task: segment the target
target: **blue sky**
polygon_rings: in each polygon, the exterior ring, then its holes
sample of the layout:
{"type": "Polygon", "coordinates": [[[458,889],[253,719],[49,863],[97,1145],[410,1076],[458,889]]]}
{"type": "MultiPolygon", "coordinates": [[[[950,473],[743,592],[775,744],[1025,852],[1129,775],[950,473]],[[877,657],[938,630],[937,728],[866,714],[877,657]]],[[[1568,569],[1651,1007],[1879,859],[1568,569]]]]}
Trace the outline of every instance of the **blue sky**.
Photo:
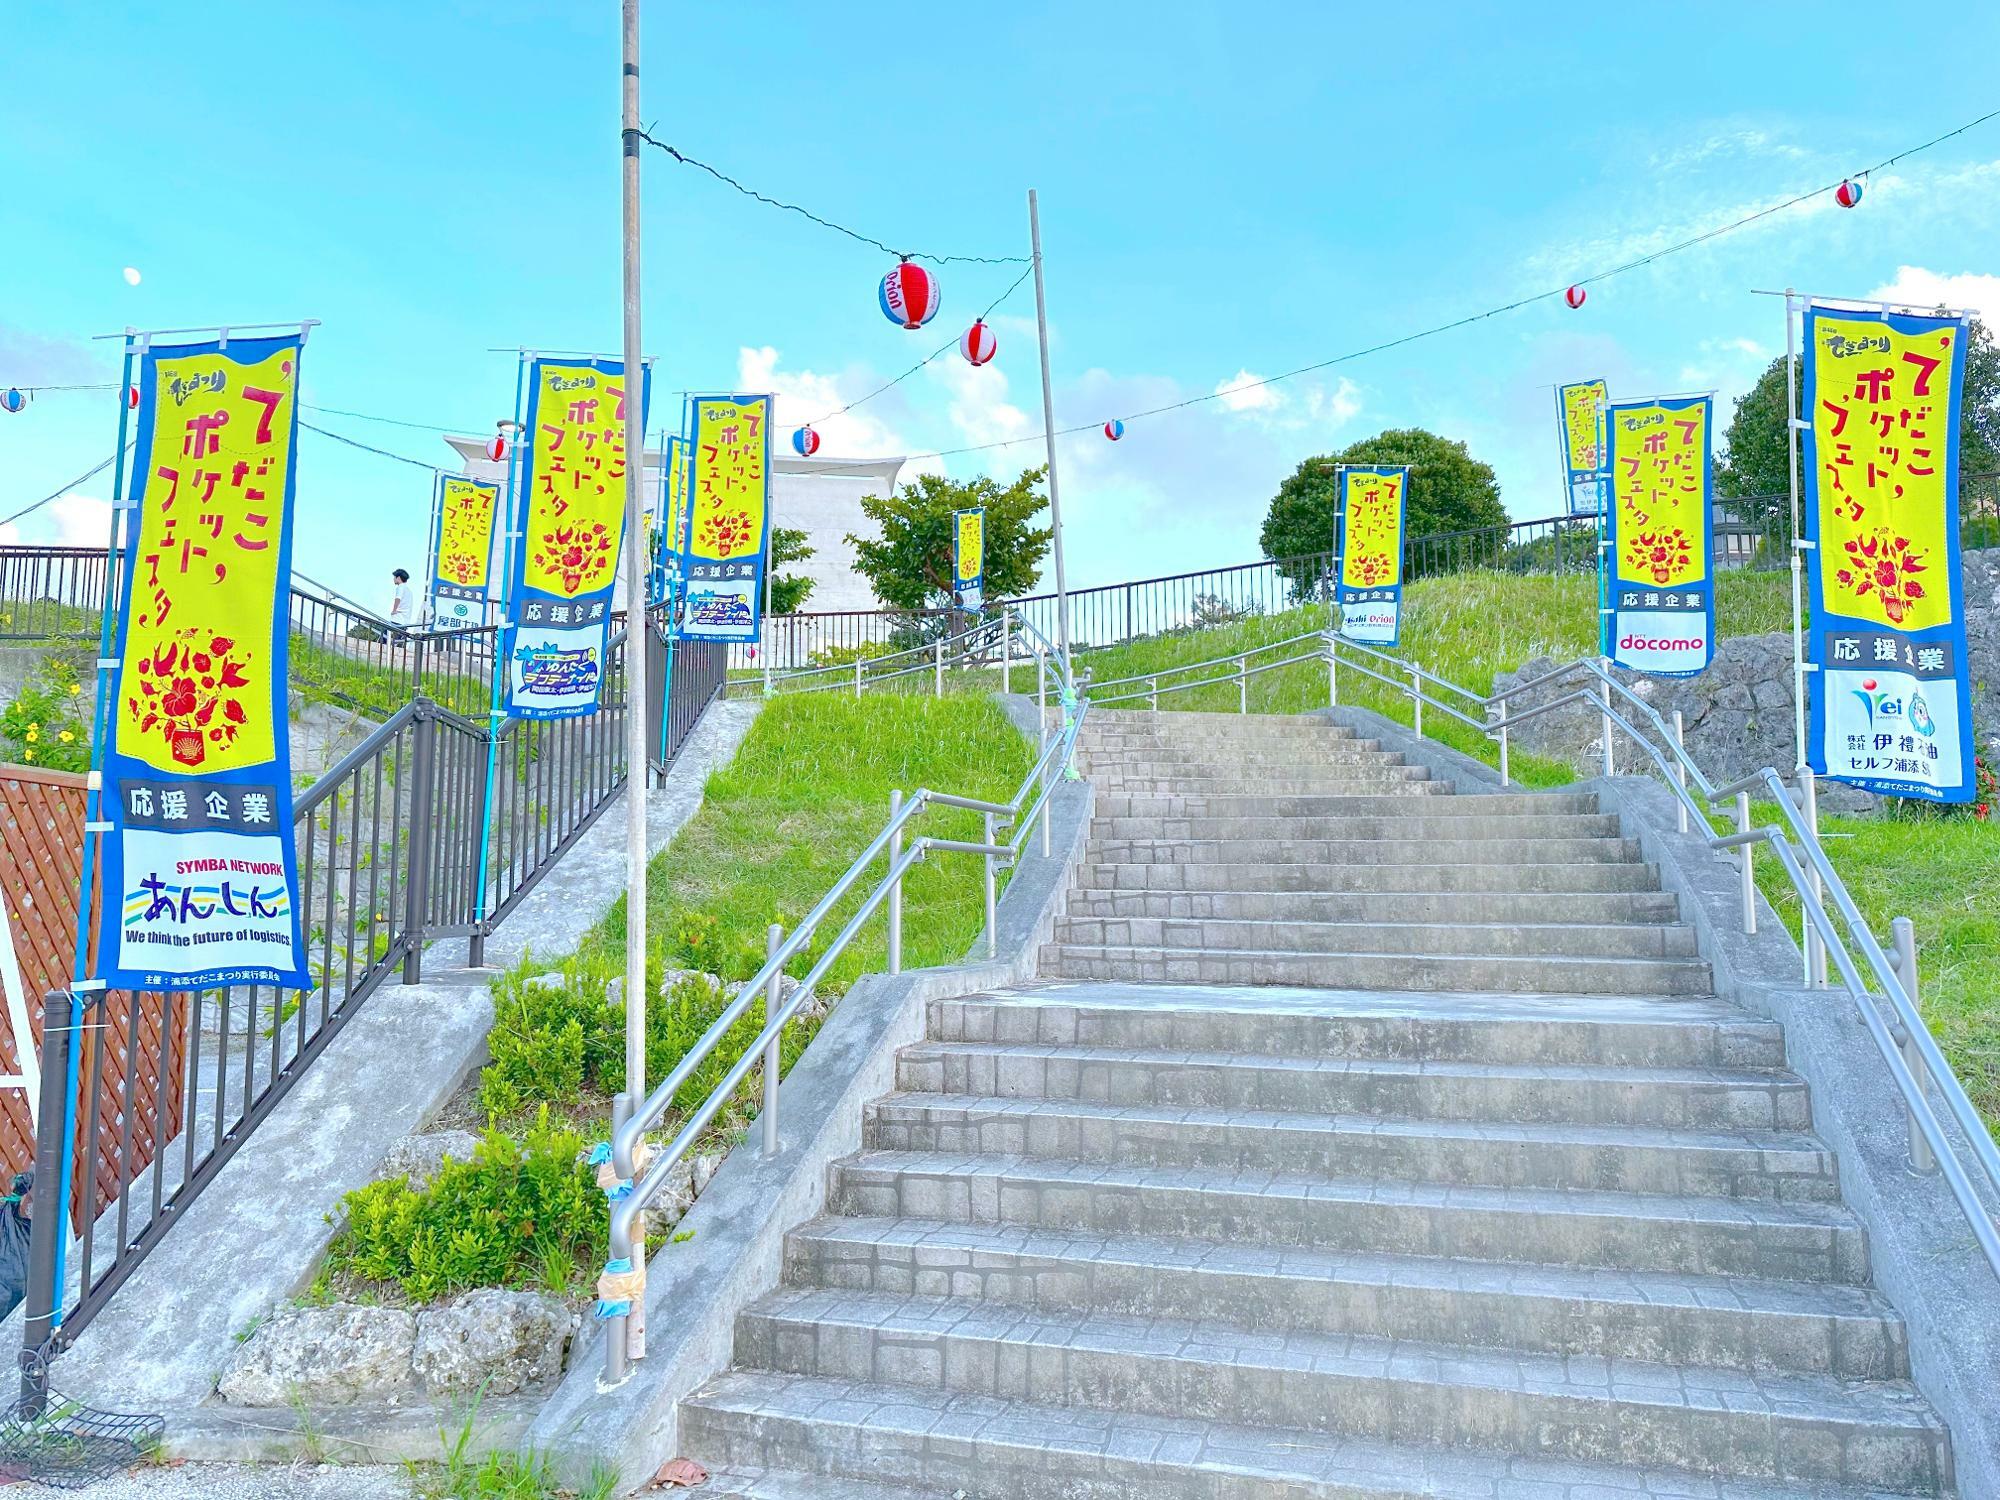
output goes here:
{"type": "MultiPolygon", "coordinates": [[[[918,251],[1025,254],[1025,190],[1041,191],[1060,426],[1095,421],[1290,369],[1563,283],[1870,164],[1999,105],[2000,10],[1932,7],[1919,36],[1879,4],[1682,4],[1670,12],[1521,5],[945,4],[908,16],[826,4],[648,5],[643,109],[661,137],[767,191],[918,251]]],[[[619,341],[616,4],[612,0],[287,6],[208,0],[201,7],[12,5],[0,26],[0,385],[116,378],[110,346],[88,337],[122,328],[319,317],[305,365],[306,401],[483,431],[511,410],[514,344],[615,349],[619,341]]],[[[1558,507],[1551,383],[1604,374],[1618,397],[1716,387],[1727,406],[1783,344],[1782,308],[1756,287],[1939,297],[2000,312],[2000,120],[1876,176],[1859,210],[1820,200],[1595,289],[1580,313],[1551,302],[1285,384],[1062,443],[1066,536],[1074,585],[1251,559],[1272,488],[1299,460],[1389,426],[1421,424],[1465,440],[1498,470],[1510,511],[1541,516],[1558,507]]],[[[1019,268],[946,266],[943,311],[921,334],[898,331],[874,307],[886,258],[648,152],[645,163],[646,339],[664,387],[775,389],[781,424],[816,416],[879,385],[963,328],[1019,268]]],[[[977,372],[952,355],[824,431],[823,455],[923,454],[1040,431],[1030,286],[1000,308],[998,360],[977,372]]],[[[374,600],[390,567],[422,564],[426,476],[304,434],[296,552],[301,568],[374,600]]],[[[50,394],[0,425],[0,515],[37,498],[109,454],[116,435],[111,397],[50,394]]],[[[24,541],[102,537],[106,487],[98,481],[13,529],[24,541]]],[[[324,425],[434,463],[449,457],[437,436],[329,415],[324,425]]],[[[1040,460],[1039,442],[941,463],[1009,475],[1040,460]]]]}

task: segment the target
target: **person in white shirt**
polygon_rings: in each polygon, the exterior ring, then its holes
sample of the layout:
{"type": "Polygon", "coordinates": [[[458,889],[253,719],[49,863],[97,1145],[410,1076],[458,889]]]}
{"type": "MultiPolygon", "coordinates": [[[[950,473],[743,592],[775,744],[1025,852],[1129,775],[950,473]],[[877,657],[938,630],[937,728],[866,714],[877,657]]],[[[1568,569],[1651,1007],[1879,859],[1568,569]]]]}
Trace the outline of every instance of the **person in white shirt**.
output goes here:
{"type": "Polygon", "coordinates": [[[390,623],[404,631],[410,630],[415,625],[414,610],[414,600],[407,570],[398,567],[392,574],[393,583],[389,619],[390,623]]]}

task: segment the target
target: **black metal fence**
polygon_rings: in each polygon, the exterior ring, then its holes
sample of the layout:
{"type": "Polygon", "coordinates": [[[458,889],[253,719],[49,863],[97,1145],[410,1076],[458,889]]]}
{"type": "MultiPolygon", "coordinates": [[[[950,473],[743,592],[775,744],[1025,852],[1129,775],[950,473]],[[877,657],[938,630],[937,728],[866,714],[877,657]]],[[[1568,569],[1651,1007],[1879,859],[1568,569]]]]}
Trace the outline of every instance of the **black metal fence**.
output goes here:
{"type": "MultiPolygon", "coordinates": [[[[1070,591],[1067,618],[1072,645],[1084,649],[1273,613],[1329,597],[1338,555],[1332,550],[1070,591]]],[[[1563,515],[1516,521],[1493,527],[1406,536],[1403,575],[1410,581],[1473,570],[1542,575],[1595,574],[1599,555],[1593,518],[1563,515]]],[[[762,652],[780,670],[832,665],[924,645],[950,632],[957,617],[950,609],[819,612],[773,617],[767,622],[762,652]]],[[[1790,497],[1779,495],[1717,500],[1713,515],[1718,568],[1788,568],[1791,542],[1790,497]]],[[[1964,475],[1960,485],[1961,539],[1965,548],[2000,546],[2000,474],[1964,475]]],[[[1010,601],[1051,639],[1056,638],[1057,598],[1048,592],[1010,601]]],[[[749,646],[733,647],[731,669],[745,671],[763,666],[766,658],[749,646]]]]}
{"type": "MultiPolygon", "coordinates": [[[[420,690],[430,684],[387,658],[369,682],[377,694],[407,680],[415,694],[296,802],[301,911],[313,986],[304,992],[245,985],[169,997],[185,1021],[186,1046],[139,1050],[136,1006],[162,1001],[121,991],[49,997],[36,1162],[52,1189],[66,1140],[88,1160],[116,1163],[105,1205],[71,1237],[54,1211],[33,1215],[25,1337],[33,1380],[46,1380],[47,1361],[76,1338],[372,994],[399,971],[405,983],[420,981],[426,943],[463,935],[472,964],[482,962],[484,942],[584,834],[627,783],[624,632],[612,635],[598,713],[552,723],[504,720],[491,729],[482,683],[476,716],[455,711],[420,690]],[[71,1124],[66,1072],[77,1038],[128,1016],[131,1053],[109,1089],[116,1106],[71,1124]],[[146,1113],[170,1095],[179,1099],[177,1120],[157,1122],[146,1113]],[[150,1137],[161,1144],[151,1153],[133,1148],[150,1137]]],[[[670,760],[723,683],[724,650],[682,648],[671,698],[653,695],[652,739],[670,760]]],[[[106,1053],[91,1048],[80,1099],[98,1098],[106,1053]]]]}

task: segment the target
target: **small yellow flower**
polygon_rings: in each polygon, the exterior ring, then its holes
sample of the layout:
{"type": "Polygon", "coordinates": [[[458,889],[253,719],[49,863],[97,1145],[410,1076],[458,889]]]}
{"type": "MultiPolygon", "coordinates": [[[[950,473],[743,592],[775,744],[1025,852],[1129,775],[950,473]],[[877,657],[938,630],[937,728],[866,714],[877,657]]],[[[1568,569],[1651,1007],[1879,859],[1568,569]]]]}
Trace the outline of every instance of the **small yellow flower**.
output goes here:
{"type": "Polygon", "coordinates": [[[32,747],[25,750],[25,760],[28,762],[33,762],[35,758],[35,754],[32,747]]]}
{"type": "Polygon", "coordinates": [[[30,745],[38,741],[39,733],[38,725],[30,725],[25,736],[26,740],[30,745]]]}
{"type": "Polygon", "coordinates": [[[73,741],[74,737],[72,731],[64,730],[59,733],[59,741],[66,744],[73,741]]]}
{"type": "Polygon", "coordinates": [[[71,683],[69,691],[72,696],[80,695],[82,691],[82,687],[80,683],[71,683]]]}

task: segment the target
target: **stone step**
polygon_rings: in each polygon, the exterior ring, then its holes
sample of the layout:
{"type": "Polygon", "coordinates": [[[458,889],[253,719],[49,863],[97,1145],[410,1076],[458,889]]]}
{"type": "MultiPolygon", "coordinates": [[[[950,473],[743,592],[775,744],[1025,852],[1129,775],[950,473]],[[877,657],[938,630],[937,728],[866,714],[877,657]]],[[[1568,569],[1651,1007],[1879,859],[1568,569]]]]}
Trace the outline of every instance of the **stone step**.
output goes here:
{"type": "Polygon", "coordinates": [[[1798,1133],[1660,1129],[1568,1124],[1544,1125],[1078,1102],[1074,1100],[899,1092],[869,1106],[863,1140],[869,1149],[1022,1156],[1149,1166],[1192,1166],[1321,1174],[1343,1179],[1836,1202],[1840,1188],[1832,1154],[1811,1136],[1798,1133]]]}
{"type": "Polygon", "coordinates": [[[1078,887],[1086,892],[1145,891],[1249,893],[1268,892],[1314,893],[1487,892],[1550,894],[1659,892],[1660,882],[1656,866],[1636,860],[1530,864],[1454,862],[1273,864],[1269,862],[1222,861],[1179,868],[1167,863],[1105,859],[1100,851],[1088,850],[1078,873],[1078,887]]]}
{"type": "Polygon", "coordinates": [[[1586,995],[1595,993],[1704,995],[1713,991],[1709,964],[1699,960],[1491,955],[1447,955],[1372,952],[1302,953],[1048,944],[1039,949],[1038,973],[1081,980],[1453,991],[1493,991],[1586,995]]]}
{"type": "Polygon", "coordinates": [[[1366,742],[1344,742],[1303,750],[1260,750],[1219,758],[1219,748],[1192,744],[1181,750],[1157,747],[1104,748],[1078,751],[1079,762],[1087,774],[1103,771],[1126,774],[1180,774],[1197,777],[1223,775],[1235,777],[1295,774],[1346,774],[1352,770],[1410,769],[1402,753],[1371,748],[1366,742]]]}
{"type": "Polygon", "coordinates": [[[1080,1313],[1210,1318],[1280,1333],[1300,1331],[1461,1344],[1549,1355],[1828,1374],[1853,1380],[1908,1377],[1907,1339],[1901,1319],[1868,1287],[1543,1267],[1528,1271],[1508,1263],[1347,1254],[922,1219],[823,1217],[801,1226],[786,1239],[786,1283],[834,1290],[980,1298],[1026,1306],[1050,1318],[1080,1313]]]}
{"type": "Polygon", "coordinates": [[[1353,735],[1355,730],[1320,718],[1299,715],[1258,713],[1244,714],[1171,709],[1135,708],[1120,709],[1091,707],[1085,723],[1101,729],[1139,727],[1199,731],[1224,722],[1256,728],[1282,728],[1335,736],[1353,735]]]}
{"type": "Polygon", "coordinates": [[[1036,982],[1020,987],[929,1003],[926,1041],[1137,1048],[1362,1061],[1368,1059],[1608,1066],[1779,1069],[1786,1064],[1781,1026],[1717,999],[1614,995],[1550,997],[1467,993],[1436,995],[1283,989],[1218,991],[1197,987],[1036,982]]]}
{"type": "MultiPolygon", "coordinates": [[[[1089,830],[1092,843],[1125,840],[1220,841],[1269,840],[1278,842],[1384,840],[1405,840],[1427,845],[1432,840],[1467,841],[1618,838],[1620,821],[1613,815],[1524,813],[1475,817],[1432,814],[1427,802],[1379,816],[1187,816],[1094,816],[1089,830]]],[[[1473,799],[1447,799],[1461,804],[1473,799]]]]}
{"type": "Polygon", "coordinates": [[[700,1486],[701,1500],[935,1500],[932,1491],[899,1486],[881,1485],[862,1480],[834,1478],[826,1475],[767,1469],[711,1470],[707,1481],[700,1486]]]}
{"type": "Polygon", "coordinates": [[[1749,1472],[1804,1483],[1846,1482],[1912,1493],[1938,1494],[1949,1484],[1950,1462],[1942,1425],[1905,1382],[1842,1383],[1814,1375],[1595,1361],[1297,1331],[1281,1336],[1205,1320],[1089,1314],[1054,1321],[1014,1304],[793,1288],[746,1308],[737,1321],[736,1362],[784,1374],[880,1383],[1063,1408],[1174,1418],[1189,1415],[1381,1442],[1497,1446],[1554,1458],[1615,1461],[1700,1474],[1749,1472]]]}
{"type": "Polygon", "coordinates": [[[1881,1491],[1857,1486],[1819,1486],[1807,1496],[1790,1480],[1729,1480],[1712,1484],[1656,1468],[1507,1455],[1419,1444],[1380,1444],[1270,1426],[1242,1427],[1194,1417],[1168,1418],[962,1395],[942,1390],[733,1370],[701,1387],[681,1408],[682,1445],[712,1462],[919,1488],[927,1500],[1365,1500],[1679,1500],[1692,1494],[1723,1500],[1881,1500],[1881,1491]]]}
{"type": "Polygon", "coordinates": [[[1087,725],[1079,739],[1079,748],[1088,753],[1138,751],[1156,751],[1167,754],[1227,752],[1233,754],[1284,753],[1316,754],[1323,750],[1381,749],[1382,740],[1354,735],[1333,735],[1322,729],[1272,729],[1240,726],[1236,721],[1218,719],[1214,728],[1199,733],[1189,732],[1158,733],[1140,729],[1094,729],[1087,725]]]}
{"type": "Polygon", "coordinates": [[[1325,772],[1301,771],[1278,777],[1189,777],[1155,769],[1137,774],[1100,769],[1089,772],[1087,777],[1104,794],[1270,795],[1359,796],[1409,797],[1414,796],[1451,797],[1455,791],[1448,783],[1428,779],[1424,767],[1397,766],[1376,769],[1355,767],[1325,772]]]}
{"type": "Polygon", "coordinates": [[[1314,742],[1355,740],[1360,738],[1356,731],[1320,722],[1288,721],[1241,714],[1210,714],[1193,716],[1205,722],[1153,723],[1101,719],[1094,713],[1087,716],[1081,734],[1083,743],[1128,739],[1143,739],[1187,743],[1216,742],[1251,742],[1294,739],[1314,742]]]}
{"type": "MultiPolygon", "coordinates": [[[[1118,793],[1100,792],[1095,801],[1095,815],[1100,818],[1144,817],[1153,818],[1335,817],[1406,816],[1409,811],[1406,795],[1391,793],[1356,796],[1330,796],[1303,794],[1260,794],[1118,793]]],[[[1598,799],[1590,794],[1457,795],[1418,810],[1424,818],[1504,818],[1525,815],[1590,815],[1599,812],[1598,799]]]]}
{"type": "Polygon", "coordinates": [[[1861,1284],[1868,1276],[1867,1242],[1861,1225],[1840,1205],[1722,1198],[1357,1182],[1185,1167],[1159,1168],[978,1155],[864,1152],[831,1166],[828,1208],[837,1214],[991,1223],[1090,1233],[1194,1238],[1238,1245],[1311,1248],[1334,1252],[1428,1256],[1613,1270],[1861,1284]]]}
{"type": "Polygon", "coordinates": [[[1073,916],[1057,921],[1052,942],[1059,946],[1109,946],[1189,950],[1306,953],[1381,953],[1648,958],[1687,957],[1697,953],[1694,928],[1681,925],[1555,923],[1393,922],[1355,923],[1200,919],[1096,918],[1073,916]]]}
{"type": "Polygon", "coordinates": [[[1564,921],[1586,923],[1672,923],[1679,917],[1678,901],[1671,893],[1654,891],[1569,893],[1552,902],[1546,894],[1511,892],[1130,891],[1085,889],[1071,892],[1065,900],[1065,915],[1074,918],[1206,919],[1232,921],[1380,922],[1399,921],[1435,922],[1462,919],[1476,923],[1564,921]]]}
{"type": "Polygon", "coordinates": [[[1637,861],[1639,854],[1638,841],[1613,837],[1477,838],[1461,836],[1422,839],[1386,838],[1092,838],[1085,857],[1094,863],[1166,863],[1176,865],[1227,863],[1295,864],[1385,864],[1488,863],[1500,865],[1637,861]]]}
{"type": "Polygon", "coordinates": [[[1751,1068],[1685,1066],[1649,1068],[1507,1063],[1425,1058],[1359,1058],[1021,1043],[925,1041],[903,1049],[897,1058],[896,1083],[901,1092],[1117,1104],[1525,1124],[1590,1124],[1665,1128],[1802,1131],[1810,1127],[1806,1086],[1792,1074],[1751,1068]]]}

